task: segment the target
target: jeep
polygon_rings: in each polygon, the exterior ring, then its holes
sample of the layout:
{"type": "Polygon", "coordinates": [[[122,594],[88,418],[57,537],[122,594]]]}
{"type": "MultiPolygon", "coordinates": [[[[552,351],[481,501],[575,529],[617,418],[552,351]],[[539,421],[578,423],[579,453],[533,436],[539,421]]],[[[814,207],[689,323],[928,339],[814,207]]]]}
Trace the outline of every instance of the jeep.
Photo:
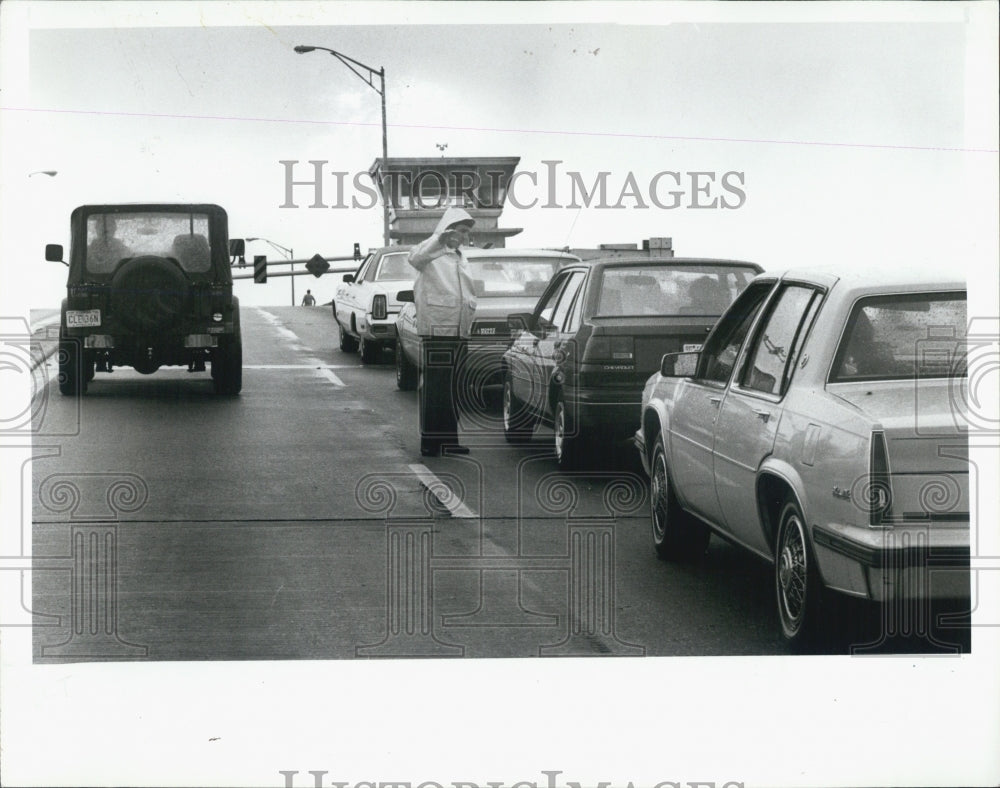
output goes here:
{"type": "Polygon", "coordinates": [[[227,215],[223,208],[210,204],[81,205],[72,212],[69,262],[65,261],[61,244],[46,245],[46,260],[62,262],[68,266],[67,296],[62,302],[59,341],[59,389],[63,395],[79,396],[85,393],[96,372],[111,373],[115,366],[130,366],[142,374],[151,374],[163,366],[185,366],[192,372],[204,371],[208,361],[216,394],[237,395],[242,388],[242,347],[238,298],[232,294],[227,215]]]}

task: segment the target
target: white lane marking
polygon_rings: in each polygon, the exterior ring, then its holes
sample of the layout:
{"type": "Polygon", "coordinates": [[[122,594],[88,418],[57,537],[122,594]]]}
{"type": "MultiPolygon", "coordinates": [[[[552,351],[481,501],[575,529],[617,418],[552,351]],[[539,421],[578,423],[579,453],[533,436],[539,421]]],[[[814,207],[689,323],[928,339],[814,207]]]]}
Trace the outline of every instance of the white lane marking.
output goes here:
{"type": "Polygon", "coordinates": [[[450,513],[452,517],[477,519],[479,517],[461,501],[460,501],[452,490],[425,466],[421,464],[410,464],[409,468],[417,477],[423,486],[427,488],[450,513]]]}
{"type": "Polygon", "coordinates": [[[359,368],[358,365],[341,365],[327,364],[320,362],[315,363],[297,364],[244,364],[242,369],[268,370],[272,370],[323,369],[352,369],[359,368]]]}
{"type": "Polygon", "coordinates": [[[326,379],[339,388],[344,388],[346,384],[333,372],[331,370],[323,368],[318,370],[319,376],[326,379]]]}
{"type": "MultiPolygon", "coordinates": [[[[331,367],[312,357],[305,357],[302,364],[292,365],[244,365],[244,369],[312,369],[321,377],[339,388],[345,388],[346,384],[335,373],[331,371],[331,367]]],[[[259,307],[255,307],[258,313],[282,336],[288,341],[292,352],[298,353],[306,350],[299,337],[292,331],[283,325],[277,316],[259,307]]],[[[343,365],[337,368],[343,368],[348,365],[343,365]]]]}

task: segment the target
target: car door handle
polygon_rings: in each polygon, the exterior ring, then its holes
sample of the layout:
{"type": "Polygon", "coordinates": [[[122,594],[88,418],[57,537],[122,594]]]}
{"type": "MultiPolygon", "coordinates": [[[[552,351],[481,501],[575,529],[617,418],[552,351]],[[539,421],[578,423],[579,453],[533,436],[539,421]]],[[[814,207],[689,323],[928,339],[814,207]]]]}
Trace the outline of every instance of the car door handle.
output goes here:
{"type": "Polygon", "coordinates": [[[720,405],[721,401],[721,397],[709,397],[709,402],[715,406],[717,407],[720,405]]]}
{"type": "Polygon", "coordinates": [[[753,410],[754,414],[765,424],[769,421],[771,414],[767,411],[757,410],[753,410]]]}

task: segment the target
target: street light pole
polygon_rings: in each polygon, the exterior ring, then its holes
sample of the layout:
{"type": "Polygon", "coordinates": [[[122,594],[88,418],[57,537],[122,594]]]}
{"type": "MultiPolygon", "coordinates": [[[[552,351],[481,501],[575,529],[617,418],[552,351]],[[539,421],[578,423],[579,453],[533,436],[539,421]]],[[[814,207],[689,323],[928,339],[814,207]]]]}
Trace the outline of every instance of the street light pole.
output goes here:
{"type": "MultiPolygon", "coordinates": [[[[383,181],[386,176],[385,170],[388,166],[386,102],[385,75],[384,67],[377,70],[337,51],[325,47],[317,46],[298,45],[293,48],[296,53],[302,54],[318,50],[326,51],[336,58],[379,94],[381,98],[382,130],[382,166],[381,170],[383,181]],[[376,87],[373,80],[376,75],[380,78],[379,87],[376,87]],[[362,69],[368,72],[367,78],[358,68],[362,69]]],[[[389,210],[386,195],[383,191],[382,197],[383,205],[383,246],[389,246],[389,210]]]]}
{"type": "Polygon", "coordinates": [[[294,280],[295,280],[294,271],[294,253],[292,249],[283,246],[266,238],[260,237],[247,237],[246,241],[250,242],[255,241],[262,241],[271,245],[271,246],[287,255],[290,262],[291,303],[292,307],[296,306],[294,280]]]}

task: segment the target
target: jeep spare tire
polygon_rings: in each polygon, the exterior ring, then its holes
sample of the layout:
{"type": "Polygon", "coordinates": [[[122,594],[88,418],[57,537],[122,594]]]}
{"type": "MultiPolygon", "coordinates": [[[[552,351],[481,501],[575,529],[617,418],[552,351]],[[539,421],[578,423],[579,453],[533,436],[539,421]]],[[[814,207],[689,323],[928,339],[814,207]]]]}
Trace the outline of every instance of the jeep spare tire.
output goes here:
{"type": "Polygon", "coordinates": [[[142,333],[161,332],[172,328],[181,320],[188,297],[188,281],[182,270],[174,263],[166,258],[155,256],[139,256],[128,261],[119,267],[112,278],[110,304],[113,313],[122,324],[135,331],[142,333]]]}

